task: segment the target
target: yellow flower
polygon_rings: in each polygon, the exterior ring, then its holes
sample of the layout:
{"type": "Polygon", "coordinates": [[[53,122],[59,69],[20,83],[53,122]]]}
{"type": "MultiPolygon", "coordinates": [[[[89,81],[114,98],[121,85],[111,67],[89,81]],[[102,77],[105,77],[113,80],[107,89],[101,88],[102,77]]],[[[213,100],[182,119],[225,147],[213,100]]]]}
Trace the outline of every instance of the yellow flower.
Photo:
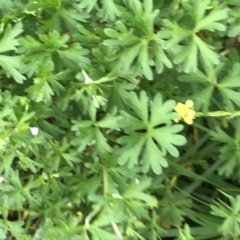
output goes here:
{"type": "Polygon", "coordinates": [[[174,110],[181,116],[173,121],[177,122],[182,119],[188,124],[192,124],[194,119],[196,115],[196,112],[192,109],[194,104],[192,100],[188,100],[184,103],[186,104],[181,103],[177,103],[177,104],[174,108],[174,110]]]}

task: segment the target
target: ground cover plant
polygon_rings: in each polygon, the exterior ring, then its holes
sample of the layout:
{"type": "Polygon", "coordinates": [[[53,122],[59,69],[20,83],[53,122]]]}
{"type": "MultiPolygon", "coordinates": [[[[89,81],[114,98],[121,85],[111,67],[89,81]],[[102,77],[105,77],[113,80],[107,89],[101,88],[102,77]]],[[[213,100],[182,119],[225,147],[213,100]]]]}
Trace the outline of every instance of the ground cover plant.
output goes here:
{"type": "Polygon", "coordinates": [[[189,240],[240,239],[240,81],[240,2],[236,0],[38,0],[0,0],[0,211],[0,239],[36,240],[40,239],[53,240],[142,240],[146,239],[157,240],[164,239],[189,240]]]}

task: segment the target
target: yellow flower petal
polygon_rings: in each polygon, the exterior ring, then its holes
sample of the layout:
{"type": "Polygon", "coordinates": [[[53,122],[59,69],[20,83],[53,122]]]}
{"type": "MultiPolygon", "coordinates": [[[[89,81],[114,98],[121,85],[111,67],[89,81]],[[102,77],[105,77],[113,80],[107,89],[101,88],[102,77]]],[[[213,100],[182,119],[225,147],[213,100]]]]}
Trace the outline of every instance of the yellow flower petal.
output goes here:
{"type": "Polygon", "coordinates": [[[194,104],[192,100],[187,100],[185,104],[186,107],[191,108],[192,108],[194,104]]]}
{"type": "Polygon", "coordinates": [[[174,110],[178,112],[179,111],[184,107],[184,104],[180,103],[176,103],[178,104],[174,107],[174,110]]]}
{"type": "Polygon", "coordinates": [[[185,117],[183,118],[186,123],[188,124],[192,124],[193,122],[194,117],[195,119],[196,113],[194,110],[190,109],[189,110],[185,117]]]}
{"type": "Polygon", "coordinates": [[[184,118],[184,122],[185,122],[190,125],[193,124],[193,118],[186,117],[184,118]]]}
{"type": "Polygon", "coordinates": [[[196,112],[194,110],[190,109],[189,109],[187,114],[189,115],[187,116],[190,116],[194,118],[195,118],[196,114],[196,112]]]}
{"type": "Polygon", "coordinates": [[[177,122],[182,119],[188,124],[192,124],[193,123],[193,119],[196,117],[196,113],[192,108],[194,104],[192,100],[188,100],[184,103],[186,104],[178,103],[174,108],[174,110],[181,116],[173,121],[177,122]]]}

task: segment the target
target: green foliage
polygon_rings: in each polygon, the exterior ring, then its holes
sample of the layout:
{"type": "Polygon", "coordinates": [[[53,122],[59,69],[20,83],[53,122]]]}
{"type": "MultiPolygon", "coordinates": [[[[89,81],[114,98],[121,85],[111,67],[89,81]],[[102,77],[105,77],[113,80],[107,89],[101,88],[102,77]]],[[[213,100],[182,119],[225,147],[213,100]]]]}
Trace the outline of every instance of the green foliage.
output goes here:
{"type": "Polygon", "coordinates": [[[240,155],[240,79],[240,27],[240,5],[238,0],[98,0],[42,0],[30,1],[26,0],[6,1],[0,0],[0,193],[0,239],[37,240],[41,239],[52,240],[105,240],[124,239],[128,240],[161,239],[191,240],[240,239],[239,191],[240,155]]]}
{"type": "Polygon", "coordinates": [[[235,198],[226,194],[224,194],[229,200],[231,204],[231,206],[229,206],[225,203],[216,203],[216,205],[212,205],[211,208],[212,208],[212,212],[211,213],[222,218],[224,218],[224,220],[219,229],[219,230],[222,234],[234,237],[239,235],[240,233],[240,225],[239,227],[240,220],[239,216],[240,217],[239,213],[240,209],[239,200],[240,200],[240,196],[238,194],[235,198]]]}
{"type": "Polygon", "coordinates": [[[21,60],[21,56],[15,55],[14,56],[2,55],[2,53],[5,53],[11,51],[15,51],[16,53],[17,48],[16,48],[19,44],[16,38],[19,34],[23,31],[21,22],[12,27],[10,24],[7,25],[5,30],[2,35],[3,35],[0,42],[0,54],[1,52],[0,59],[0,63],[1,67],[6,71],[4,71],[7,77],[13,77],[16,82],[18,83],[22,83],[26,78],[21,74],[19,70],[21,69],[23,65],[21,60]]]}
{"type": "Polygon", "coordinates": [[[167,160],[164,158],[167,152],[174,157],[178,157],[179,153],[177,149],[174,145],[182,145],[186,143],[185,138],[177,133],[182,129],[181,125],[172,126],[172,120],[178,117],[176,113],[172,112],[175,102],[170,100],[164,103],[163,104],[161,95],[155,96],[152,102],[148,104],[149,99],[144,92],[140,92],[139,100],[135,93],[131,93],[126,101],[133,110],[138,118],[134,117],[128,113],[124,112],[120,113],[123,117],[120,121],[120,125],[128,135],[126,136],[120,137],[118,142],[124,146],[117,151],[119,157],[119,163],[122,165],[126,165],[130,168],[138,164],[138,158],[142,162],[143,168],[143,172],[147,172],[151,166],[154,173],[159,174],[162,172],[161,167],[167,167],[168,165],[167,160]],[[150,109],[151,116],[147,113],[150,109]],[[157,127],[162,125],[162,127],[157,127]],[[158,148],[159,145],[161,149],[158,148]]]}

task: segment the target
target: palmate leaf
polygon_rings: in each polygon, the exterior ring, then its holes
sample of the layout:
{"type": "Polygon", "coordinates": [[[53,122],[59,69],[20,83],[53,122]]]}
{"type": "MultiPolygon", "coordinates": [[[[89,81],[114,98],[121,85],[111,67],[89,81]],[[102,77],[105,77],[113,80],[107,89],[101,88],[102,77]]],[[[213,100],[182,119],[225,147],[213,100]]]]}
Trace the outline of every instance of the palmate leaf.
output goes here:
{"type": "Polygon", "coordinates": [[[27,73],[29,77],[38,72],[42,70],[42,65],[47,62],[51,64],[54,64],[53,69],[56,65],[59,66],[65,65],[70,68],[89,65],[90,61],[85,55],[89,52],[87,49],[83,49],[78,43],[71,44],[71,46],[68,46],[68,42],[70,41],[70,36],[66,35],[61,36],[57,31],[53,31],[46,35],[41,34],[39,37],[40,41],[37,40],[30,36],[26,36],[25,38],[21,39],[21,48],[18,50],[25,55],[23,60],[26,65],[23,71],[27,73]]]}
{"type": "Polygon", "coordinates": [[[162,167],[168,167],[168,163],[163,154],[160,150],[155,143],[153,138],[149,137],[146,142],[144,151],[142,164],[143,166],[143,171],[146,172],[151,168],[152,168],[155,173],[158,174],[162,172],[162,167]],[[161,165],[159,163],[160,161],[161,165]]]}
{"type": "Polygon", "coordinates": [[[136,184],[135,182],[127,186],[127,187],[122,195],[122,196],[124,200],[128,200],[130,201],[134,199],[140,200],[146,203],[149,203],[153,201],[153,197],[145,193],[146,189],[148,189],[151,185],[151,179],[149,178],[144,178],[138,183],[140,184],[136,184]]]}
{"type": "Polygon", "coordinates": [[[31,99],[37,102],[42,102],[40,101],[47,102],[51,102],[52,100],[52,96],[64,90],[64,87],[57,81],[55,81],[59,78],[61,78],[61,74],[65,73],[61,73],[57,75],[53,75],[52,73],[54,69],[54,65],[52,61],[47,61],[38,65],[41,68],[39,72],[34,79],[34,84],[27,88],[26,91],[31,99]]]}
{"type": "Polygon", "coordinates": [[[157,73],[159,73],[159,74],[163,72],[165,65],[168,68],[172,68],[173,66],[167,55],[164,51],[162,46],[161,46],[157,41],[153,43],[153,47],[152,51],[154,56],[153,55],[153,59],[155,63],[157,73]]]}
{"type": "Polygon", "coordinates": [[[211,209],[212,209],[211,214],[218,216],[224,219],[218,230],[220,232],[224,235],[229,235],[233,237],[236,237],[240,235],[240,195],[237,195],[235,198],[227,194],[222,192],[225,196],[229,199],[231,206],[229,206],[226,204],[222,202],[216,202],[215,205],[210,205],[211,209]]]}
{"type": "Polygon", "coordinates": [[[91,1],[87,0],[83,0],[79,3],[79,7],[84,8],[87,13],[91,12],[95,6],[97,2],[97,0],[93,0],[91,1]]]}
{"type": "Polygon", "coordinates": [[[11,77],[12,76],[16,82],[21,84],[26,78],[20,73],[20,69],[24,66],[23,65],[21,61],[22,58],[19,56],[10,56],[0,55],[0,64],[4,69],[6,73],[7,77],[11,77]]]}
{"type": "Polygon", "coordinates": [[[190,16],[195,20],[195,26],[191,29],[187,29],[180,27],[178,23],[174,21],[170,21],[169,19],[164,20],[165,28],[160,31],[160,35],[165,39],[167,39],[163,46],[169,51],[172,51],[175,56],[174,61],[177,64],[182,64],[182,68],[184,72],[196,72],[198,68],[198,59],[200,58],[206,66],[210,67],[211,66],[219,63],[219,55],[214,51],[214,47],[208,44],[198,37],[197,32],[204,30],[209,30],[211,31],[216,30],[223,31],[226,29],[225,24],[218,22],[227,18],[228,14],[228,9],[222,6],[216,7],[212,10],[205,16],[206,8],[209,4],[210,0],[199,1],[189,1],[193,3],[192,4],[188,2],[183,4],[185,9],[190,16]],[[181,47],[177,45],[181,42],[181,47]]]}
{"type": "Polygon", "coordinates": [[[136,36],[130,31],[127,28],[121,21],[118,21],[117,20],[115,29],[108,28],[104,29],[104,33],[109,37],[112,39],[108,39],[103,42],[105,46],[116,46],[114,47],[121,46],[128,46],[139,43],[140,39],[136,36]]]}
{"type": "Polygon", "coordinates": [[[50,13],[51,18],[47,19],[46,20],[45,16],[41,26],[38,30],[38,33],[42,33],[52,31],[54,30],[59,31],[64,24],[70,32],[75,33],[74,31],[76,30],[77,26],[80,22],[86,22],[86,19],[89,18],[89,14],[83,11],[81,7],[75,7],[78,5],[72,1],[72,8],[67,2],[58,0],[51,1],[47,0],[40,0],[42,1],[37,1],[29,5],[28,8],[31,12],[33,10],[37,10],[41,9],[42,13],[40,14],[44,15],[45,12],[50,13]]]}
{"type": "MultiPolygon", "coordinates": [[[[228,16],[228,8],[221,6],[214,7],[205,17],[206,8],[209,4],[211,0],[206,0],[198,2],[193,0],[192,0],[193,6],[193,11],[189,13],[191,14],[192,12],[192,17],[195,19],[196,23],[194,30],[195,32],[196,33],[202,30],[208,30],[212,31],[216,30],[221,31],[225,31],[226,27],[226,24],[221,23],[218,21],[226,19],[228,16]]],[[[201,57],[206,65],[209,66],[212,64],[218,64],[219,62],[219,57],[216,53],[211,50],[213,47],[208,45],[201,40],[196,34],[194,37],[194,41],[197,45],[199,49],[201,57]]]]}
{"type": "MultiPolygon", "coordinates": [[[[100,37],[99,37],[85,28],[81,25],[78,25],[77,28],[79,32],[80,33],[74,34],[73,35],[74,39],[75,39],[80,42],[84,46],[93,46],[95,47],[100,41],[100,37]]],[[[95,49],[95,51],[100,51],[100,49],[95,49]]]]}
{"type": "Polygon", "coordinates": [[[150,66],[155,65],[158,73],[161,73],[163,70],[163,66],[172,67],[172,65],[163,49],[163,46],[161,46],[161,40],[158,35],[154,33],[153,22],[159,11],[152,12],[152,1],[144,2],[143,6],[138,0],[135,1],[127,2],[126,1],[126,5],[133,11],[134,15],[128,12],[124,7],[123,11],[123,17],[130,21],[132,24],[142,32],[142,34],[135,34],[132,30],[128,30],[126,26],[122,22],[118,21],[116,24],[116,30],[108,28],[104,30],[105,34],[111,39],[104,40],[104,45],[108,46],[112,48],[114,52],[111,57],[108,58],[109,61],[116,61],[115,68],[134,75],[143,75],[149,80],[153,80],[153,74],[152,70],[150,66]]]}
{"type": "Polygon", "coordinates": [[[183,4],[183,5],[185,9],[188,13],[195,21],[195,32],[198,32],[203,29],[212,31],[216,30],[223,31],[226,29],[226,25],[218,21],[223,20],[227,18],[229,9],[225,6],[220,4],[216,5],[218,6],[210,7],[210,5],[212,1],[211,0],[207,0],[197,1],[192,0],[183,4]],[[210,11],[207,9],[211,9],[210,11]]]}
{"type": "Polygon", "coordinates": [[[233,112],[235,104],[240,106],[240,95],[239,91],[240,85],[238,76],[240,72],[240,64],[236,63],[232,67],[228,72],[223,71],[227,64],[222,63],[217,66],[211,68],[204,66],[204,71],[199,70],[195,73],[191,73],[187,75],[183,75],[179,77],[180,80],[194,85],[194,93],[198,94],[193,94],[192,99],[196,102],[195,106],[197,110],[202,109],[205,114],[209,108],[209,103],[214,99],[211,99],[214,93],[218,92],[220,95],[222,103],[226,104],[229,110],[233,112]]]}
{"type": "Polygon", "coordinates": [[[166,153],[167,152],[173,156],[176,157],[180,156],[179,155],[177,148],[173,145],[180,146],[186,143],[186,140],[182,135],[178,134],[183,128],[183,126],[178,124],[177,125],[171,126],[167,126],[154,130],[153,137],[159,144],[161,146],[163,154],[165,155],[166,153]]]}
{"type": "Polygon", "coordinates": [[[172,192],[171,190],[167,189],[165,193],[163,198],[159,203],[160,207],[159,208],[159,214],[163,222],[167,225],[173,225],[180,226],[182,222],[184,215],[186,215],[187,210],[189,210],[192,201],[181,193],[177,192],[172,192]]]}
{"type": "Polygon", "coordinates": [[[0,41],[0,53],[6,52],[12,50],[16,51],[16,46],[20,45],[19,44],[18,39],[17,41],[16,37],[23,32],[23,27],[22,23],[18,23],[12,27],[9,23],[9,26],[8,24],[4,32],[4,34],[0,41]]]}
{"type": "Polygon", "coordinates": [[[219,55],[213,51],[213,47],[207,44],[201,40],[198,36],[194,34],[192,38],[192,41],[189,42],[189,45],[185,46],[177,46],[175,52],[176,57],[174,59],[174,63],[178,64],[182,63],[182,65],[183,71],[187,73],[192,72],[196,72],[198,68],[198,62],[199,58],[201,59],[203,63],[207,66],[211,66],[213,64],[218,64],[219,62],[219,55]]]}
{"type": "Polygon", "coordinates": [[[183,66],[184,72],[196,72],[198,63],[197,64],[198,50],[196,44],[193,42],[186,46],[178,47],[179,54],[174,58],[174,63],[177,64],[183,63],[183,66]]]}
{"type": "Polygon", "coordinates": [[[214,30],[223,31],[226,29],[226,25],[221,23],[219,23],[219,21],[227,18],[229,9],[224,6],[218,5],[220,6],[214,7],[205,17],[206,10],[211,1],[210,0],[196,1],[192,0],[193,5],[193,9],[190,13],[195,20],[196,21],[195,32],[197,32],[204,29],[207,30],[213,31],[214,30]]]}
{"type": "MultiPolygon", "coordinates": [[[[226,75],[223,79],[222,78],[219,84],[218,83],[218,88],[223,97],[226,102],[230,102],[231,101],[234,105],[234,103],[239,106],[240,106],[240,95],[239,91],[240,87],[239,79],[240,69],[239,70],[240,64],[238,63],[237,63],[233,65],[231,69],[226,75]]],[[[227,104],[230,105],[230,109],[232,109],[232,105],[231,103],[227,104]]]]}
{"type": "Polygon", "coordinates": [[[71,141],[73,145],[78,146],[78,151],[81,152],[88,146],[86,145],[93,145],[97,153],[102,154],[106,153],[107,152],[112,152],[112,149],[107,140],[106,136],[103,131],[103,129],[117,129],[119,128],[118,123],[118,117],[116,117],[116,111],[114,110],[107,114],[101,119],[97,122],[96,117],[97,111],[93,104],[89,107],[89,115],[91,119],[92,120],[74,120],[72,121],[73,125],[71,129],[72,131],[76,132],[76,137],[71,141]]]}
{"type": "MultiPolygon", "coordinates": [[[[125,50],[119,49],[117,53],[112,55],[108,60],[109,61],[116,61],[115,68],[129,74],[130,73],[135,74],[133,75],[139,74],[141,73],[142,67],[143,66],[145,71],[144,74],[149,80],[149,77],[152,78],[152,73],[149,73],[149,61],[145,42],[141,42],[140,38],[136,44],[123,48],[125,50]],[[136,62],[135,66],[134,64],[135,60],[136,62]]],[[[113,45],[118,45],[119,43],[119,39],[113,40],[107,40],[103,43],[108,46],[113,45]]],[[[137,41],[134,38],[133,41],[137,41]]]]}
{"type": "MultiPolygon", "coordinates": [[[[218,170],[219,175],[223,175],[229,177],[233,175],[234,173],[234,176],[238,176],[240,172],[240,166],[239,168],[240,163],[239,158],[240,160],[240,151],[235,149],[239,148],[240,144],[237,144],[233,142],[232,144],[226,144],[226,145],[221,147],[219,157],[222,162],[222,165],[218,170]]],[[[233,177],[231,178],[236,178],[237,181],[238,179],[238,177],[233,177]]]]}
{"type": "Polygon", "coordinates": [[[57,11],[51,14],[51,18],[44,20],[44,24],[39,28],[38,29],[38,33],[41,34],[46,32],[50,32],[48,31],[53,30],[60,31],[61,22],[60,13],[60,9],[57,10],[57,11]]]}
{"type": "Polygon", "coordinates": [[[168,39],[164,42],[163,48],[164,46],[164,49],[171,49],[177,45],[175,44],[177,44],[183,40],[187,39],[187,38],[191,37],[192,33],[192,31],[188,29],[185,29],[179,26],[177,23],[173,22],[172,22],[168,19],[164,19],[163,21],[164,27],[159,33],[160,37],[164,39],[168,39]]]}
{"type": "Polygon", "coordinates": [[[120,165],[126,165],[126,162],[129,169],[130,167],[130,169],[137,165],[139,160],[140,154],[142,151],[142,149],[145,144],[146,140],[144,139],[144,135],[139,133],[134,133],[136,134],[131,133],[131,136],[127,136],[121,137],[118,141],[120,144],[125,146],[123,150],[122,149],[118,149],[120,150],[115,152],[119,154],[119,156],[118,161],[120,165]]]}
{"type": "Polygon", "coordinates": [[[175,102],[170,100],[163,103],[162,98],[160,94],[156,95],[153,101],[150,102],[145,92],[141,91],[139,98],[134,92],[130,94],[127,101],[130,107],[131,106],[137,117],[131,115],[125,112],[121,112],[123,119],[119,120],[119,124],[125,131],[128,135],[119,138],[118,142],[124,147],[116,150],[119,155],[119,164],[124,165],[126,164],[130,168],[138,164],[139,158],[144,171],[147,172],[151,168],[156,174],[160,174],[163,166],[167,168],[168,164],[164,156],[168,153],[176,157],[178,156],[178,151],[174,145],[179,146],[185,144],[186,140],[184,137],[178,134],[182,129],[181,125],[172,126],[172,120],[176,119],[177,115],[172,111],[175,104],[175,102]],[[150,115],[148,112],[150,109],[150,115]]]}
{"type": "Polygon", "coordinates": [[[73,63],[73,61],[76,65],[77,66],[81,66],[81,68],[86,68],[90,63],[90,59],[84,56],[88,54],[89,50],[85,49],[84,49],[78,44],[74,44],[74,45],[68,48],[63,50],[59,50],[58,53],[61,59],[69,68],[72,67],[73,63]]]}
{"type": "Polygon", "coordinates": [[[191,98],[194,102],[194,109],[198,110],[202,110],[204,112],[202,113],[207,113],[209,110],[211,99],[212,101],[212,97],[214,90],[214,86],[209,84],[209,85],[202,86],[199,84],[194,90],[198,93],[197,95],[195,94],[191,96],[191,98]]]}
{"type": "Polygon", "coordinates": [[[199,37],[195,35],[194,37],[194,41],[197,46],[202,60],[207,66],[211,66],[211,64],[218,64],[219,62],[219,55],[212,50],[213,48],[213,47],[203,42],[199,37]]]}
{"type": "MultiPolygon", "coordinates": [[[[240,150],[239,152],[240,146],[240,134],[238,130],[236,131],[234,136],[233,137],[229,136],[226,132],[222,130],[218,127],[215,131],[211,131],[210,134],[213,138],[213,140],[223,143],[224,145],[221,144],[219,150],[219,157],[222,163],[218,170],[219,175],[224,175],[228,177],[233,175],[237,177],[240,172],[240,150]]],[[[237,118],[234,123],[238,126],[239,126],[240,122],[237,118]]]]}
{"type": "Polygon", "coordinates": [[[69,30],[70,32],[75,33],[75,31],[77,27],[78,24],[82,22],[86,22],[89,17],[89,14],[85,12],[81,11],[78,11],[74,9],[68,10],[70,9],[66,10],[63,6],[60,11],[59,16],[60,16],[62,21],[66,26],[69,30]]]}
{"type": "Polygon", "coordinates": [[[228,36],[231,37],[235,37],[239,35],[240,29],[240,12],[239,8],[240,4],[238,1],[234,2],[228,1],[230,5],[237,5],[235,6],[231,6],[231,10],[229,15],[230,15],[228,19],[228,24],[230,25],[228,29],[228,36]]]}
{"type": "MultiPolygon", "coordinates": [[[[20,73],[20,69],[22,69],[23,65],[21,61],[21,56],[8,56],[1,54],[0,57],[0,66],[2,66],[6,72],[7,77],[13,77],[16,82],[19,83],[23,83],[23,82],[26,78],[20,73]]],[[[0,53],[4,53],[12,50],[15,51],[18,49],[16,48],[19,44],[18,40],[16,38],[23,30],[23,28],[22,23],[18,23],[12,27],[11,25],[7,25],[7,26],[4,32],[3,36],[0,41],[0,53]]]]}
{"type": "MultiPolygon", "coordinates": [[[[95,145],[95,147],[98,153],[100,153],[111,152],[111,148],[107,142],[106,138],[104,137],[102,133],[99,129],[92,126],[92,122],[87,121],[89,122],[89,125],[87,129],[79,129],[76,136],[71,142],[73,145],[78,147],[78,152],[82,152],[88,145],[95,145]]],[[[76,129],[76,126],[78,125],[74,125],[72,129],[72,130],[76,129]]]]}
{"type": "Polygon", "coordinates": [[[151,0],[145,0],[142,2],[138,0],[133,0],[129,1],[125,0],[124,1],[126,8],[122,8],[122,11],[121,16],[125,19],[126,19],[130,25],[131,26],[138,28],[144,35],[148,36],[152,36],[154,32],[154,21],[158,14],[159,14],[159,10],[157,9],[153,9],[153,1],[151,0]]]}
{"type": "Polygon", "coordinates": [[[102,0],[102,9],[99,10],[98,15],[98,16],[102,18],[102,22],[103,21],[111,20],[109,21],[115,21],[118,16],[120,16],[121,13],[117,6],[114,2],[114,0],[102,0]]]}

